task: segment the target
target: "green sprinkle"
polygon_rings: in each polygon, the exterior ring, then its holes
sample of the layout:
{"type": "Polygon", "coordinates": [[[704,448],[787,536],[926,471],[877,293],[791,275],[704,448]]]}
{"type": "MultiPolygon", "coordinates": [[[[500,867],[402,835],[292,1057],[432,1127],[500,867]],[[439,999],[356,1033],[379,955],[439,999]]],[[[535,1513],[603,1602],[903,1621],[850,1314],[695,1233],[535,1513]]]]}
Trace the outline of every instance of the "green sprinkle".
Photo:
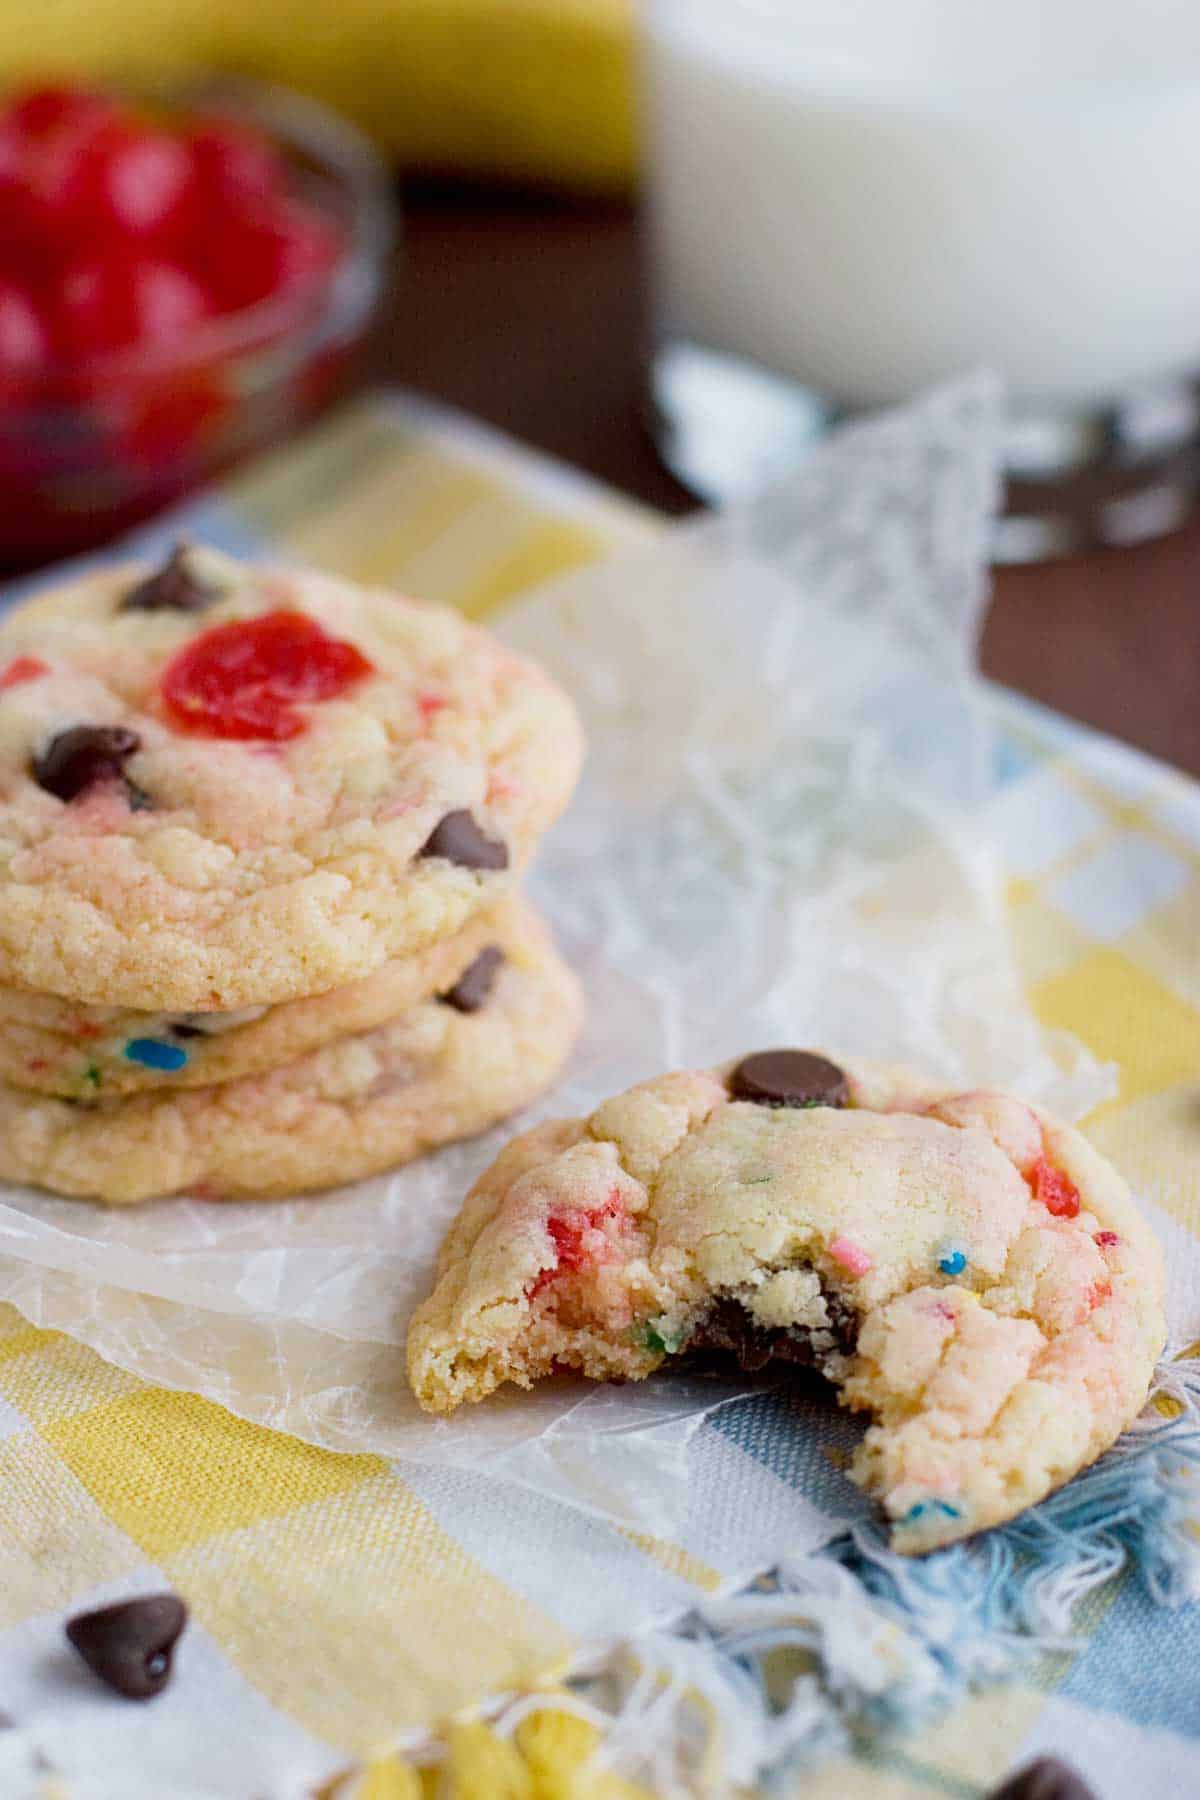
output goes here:
{"type": "Polygon", "coordinates": [[[660,1331],[654,1322],[646,1321],[642,1325],[633,1327],[631,1334],[635,1343],[654,1354],[672,1354],[678,1347],[678,1338],[669,1336],[660,1331]]]}
{"type": "Polygon", "coordinates": [[[95,1063],[89,1063],[85,1072],[84,1081],[93,1088],[99,1088],[102,1080],[101,1071],[95,1063]]]}
{"type": "Polygon", "coordinates": [[[770,1174],[764,1174],[753,1177],[747,1177],[742,1179],[741,1185],[751,1186],[767,1184],[773,1181],[774,1177],[770,1174]]]}

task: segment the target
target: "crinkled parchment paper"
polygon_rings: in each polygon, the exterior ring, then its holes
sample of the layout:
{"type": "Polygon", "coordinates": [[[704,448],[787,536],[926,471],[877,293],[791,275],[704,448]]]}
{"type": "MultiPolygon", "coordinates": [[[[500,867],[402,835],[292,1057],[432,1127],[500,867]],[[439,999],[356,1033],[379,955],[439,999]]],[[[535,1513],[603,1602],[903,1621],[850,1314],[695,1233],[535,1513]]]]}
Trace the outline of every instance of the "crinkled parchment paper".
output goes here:
{"type": "MultiPolygon", "coordinates": [[[[504,635],[545,659],[578,699],[590,737],[590,764],[580,796],[546,845],[532,885],[587,984],[591,1015],[580,1050],[559,1089],[524,1119],[588,1110],[599,1098],[666,1068],[699,1065],[779,1041],[909,1059],[956,1079],[1011,1084],[1074,1115],[1104,1091],[1103,1077],[1061,1045],[1052,1057],[1025,1008],[1007,953],[996,864],[986,831],[990,759],[970,673],[983,594],[983,540],[994,491],[995,394],[981,379],[835,437],[784,489],[731,515],[666,532],[650,546],[553,584],[505,620],[504,635]]],[[[508,1134],[503,1132],[327,1196],[253,1205],[174,1200],[118,1213],[15,1188],[0,1189],[0,1294],[36,1323],[63,1329],[152,1382],[198,1391],[247,1417],[329,1447],[488,1469],[652,1529],[668,1528],[683,1489],[686,1444],[705,1410],[739,1390],[692,1378],[601,1390],[567,1382],[492,1402],[442,1423],[421,1416],[403,1381],[407,1317],[427,1290],[435,1247],[467,1188],[508,1134]]]]}

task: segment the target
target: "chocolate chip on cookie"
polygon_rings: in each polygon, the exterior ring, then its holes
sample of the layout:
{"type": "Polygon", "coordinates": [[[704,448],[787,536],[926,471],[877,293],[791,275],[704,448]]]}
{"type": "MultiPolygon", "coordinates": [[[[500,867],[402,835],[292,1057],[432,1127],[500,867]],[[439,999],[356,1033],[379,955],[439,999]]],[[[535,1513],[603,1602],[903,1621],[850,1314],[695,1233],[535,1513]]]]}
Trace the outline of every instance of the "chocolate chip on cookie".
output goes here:
{"type": "Polygon", "coordinates": [[[490,996],[500,969],[505,960],[503,951],[497,946],[489,946],[481,952],[451,988],[439,997],[442,1002],[465,1014],[473,1014],[483,1007],[490,996]]]}
{"type": "Polygon", "coordinates": [[[177,1595],[168,1592],[137,1598],[76,1616],[65,1625],[67,1638],[97,1676],[122,1696],[132,1699],[148,1699],[158,1694],[170,1678],[173,1650],[187,1623],[187,1607],[177,1595]]]}
{"type": "Polygon", "coordinates": [[[1096,1800],[1093,1791],[1074,1770],[1057,1758],[1044,1757],[1036,1760],[1019,1771],[992,1793],[989,1800],[1096,1800]]]}
{"type": "Polygon", "coordinates": [[[132,588],[121,600],[119,611],[152,611],[165,610],[189,613],[201,611],[220,598],[221,590],[219,586],[200,577],[193,566],[188,546],[182,542],[175,545],[161,569],[132,588]]]}
{"type": "MultiPolygon", "coordinates": [[[[122,778],[124,762],[140,748],[140,736],[128,727],[82,725],[59,732],[35,758],[33,764],[33,777],[43,789],[64,801],[71,801],[103,780],[122,778]]],[[[137,790],[143,807],[149,805],[148,799],[137,790]]]]}
{"type": "Polygon", "coordinates": [[[435,828],[418,854],[420,858],[442,858],[462,867],[478,870],[502,870],[508,867],[509,858],[506,846],[485,834],[468,810],[455,810],[445,816],[435,828]]]}
{"type": "Polygon", "coordinates": [[[814,1053],[784,1049],[758,1053],[745,1058],[729,1076],[729,1090],[732,1098],[770,1107],[801,1108],[820,1106],[841,1108],[848,1104],[850,1096],[845,1074],[837,1065],[814,1053]]]}
{"type": "Polygon", "coordinates": [[[820,1368],[827,1357],[835,1352],[845,1355],[853,1351],[860,1326],[856,1314],[837,1297],[829,1292],[824,1295],[828,1322],[825,1327],[789,1326],[772,1328],[761,1325],[741,1302],[732,1296],[721,1297],[700,1317],[682,1348],[692,1353],[713,1352],[732,1355],[742,1370],[755,1373],[775,1361],[820,1368]]]}

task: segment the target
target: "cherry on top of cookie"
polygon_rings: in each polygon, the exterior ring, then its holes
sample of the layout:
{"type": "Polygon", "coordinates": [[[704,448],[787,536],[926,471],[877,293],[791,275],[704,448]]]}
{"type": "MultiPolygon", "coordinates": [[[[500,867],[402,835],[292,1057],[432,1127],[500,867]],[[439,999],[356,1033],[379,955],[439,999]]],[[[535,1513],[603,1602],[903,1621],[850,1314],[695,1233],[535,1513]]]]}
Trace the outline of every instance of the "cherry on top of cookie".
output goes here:
{"type": "MultiPolygon", "coordinates": [[[[30,639],[40,654],[17,653],[0,671],[0,694],[56,674],[55,634],[64,633],[70,663],[80,641],[71,620],[78,615],[90,655],[116,660],[115,686],[125,689],[139,728],[82,720],[43,738],[31,757],[30,772],[40,788],[66,803],[84,798],[102,787],[127,798],[130,811],[156,810],[154,795],[127,778],[124,762],[149,745],[140,715],[147,710],[174,734],[281,747],[311,730],[321,703],[348,695],[375,674],[415,689],[411,696],[416,735],[432,738],[455,711],[451,685],[427,678],[418,659],[408,669],[379,670],[358,645],[303,609],[303,596],[280,577],[249,572],[219,553],[178,542],[157,569],[106,588],[98,618],[93,603],[53,624],[46,639],[30,639]],[[272,609],[247,613],[241,606],[209,622],[203,615],[247,594],[272,609]],[[145,673],[126,681],[125,672],[140,667],[145,673]],[[151,615],[161,615],[161,627],[151,628],[151,615]]],[[[509,849],[465,809],[450,809],[414,853],[418,860],[440,859],[481,872],[506,869],[509,849]]],[[[451,641],[439,653],[454,662],[457,647],[451,641]]]]}

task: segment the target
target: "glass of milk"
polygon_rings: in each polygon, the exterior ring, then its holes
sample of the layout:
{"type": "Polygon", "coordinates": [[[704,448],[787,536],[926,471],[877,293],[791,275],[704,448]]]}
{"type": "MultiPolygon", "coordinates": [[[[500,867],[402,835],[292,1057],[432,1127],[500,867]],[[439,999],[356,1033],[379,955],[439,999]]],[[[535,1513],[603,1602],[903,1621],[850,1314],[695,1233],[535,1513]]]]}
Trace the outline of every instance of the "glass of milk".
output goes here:
{"type": "Polygon", "coordinates": [[[751,489],[785,469],[836,415],[895,402],[938,380],[985,365],[1004,376],[1011,399],[1011,517],[1001,554],[1043,554],[1089,538],[1127,540],[1174,525],[1195,497],[1200,340],[1200,0],[687,0],[644,0],[650,251],[658,326],[652,391],[662,452],[688,483],[711,499],[751,489]]]}

